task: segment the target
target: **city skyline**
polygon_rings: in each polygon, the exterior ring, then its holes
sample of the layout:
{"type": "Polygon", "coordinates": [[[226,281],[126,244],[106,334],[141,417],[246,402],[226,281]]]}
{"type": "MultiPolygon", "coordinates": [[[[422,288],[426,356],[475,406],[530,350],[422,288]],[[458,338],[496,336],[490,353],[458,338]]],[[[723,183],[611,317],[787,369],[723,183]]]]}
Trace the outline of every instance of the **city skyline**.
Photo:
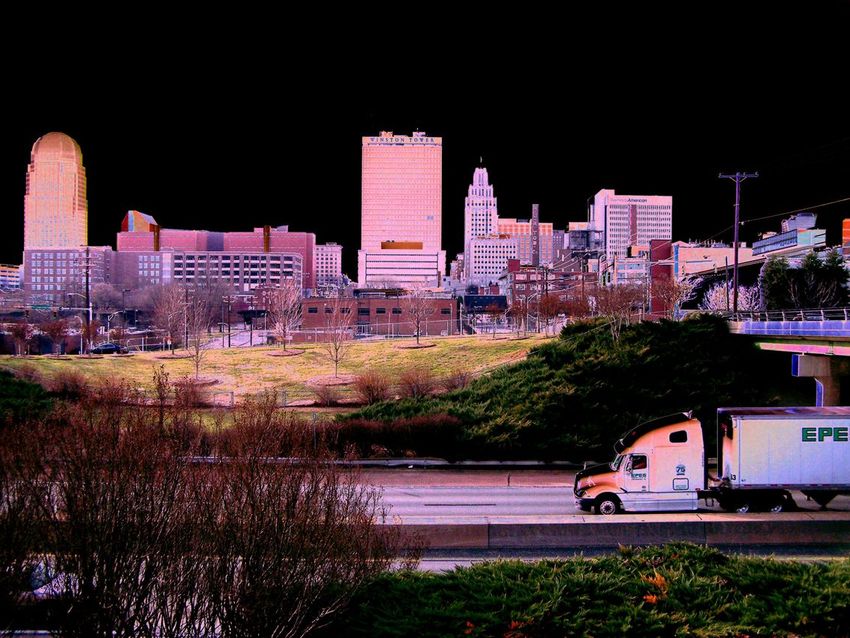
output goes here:
{"type": "MultiPolygon", "coordinates": [[[[587,221],[587,200],[604,187],[627,193],[671,195],[674,200],[673,239],[731,239],[734,187],[718,173],[759,171],[760,177],[743,184],[742,218],[778,217],[744,225],[740,239],[751,244],[758,231],[775,229],[781,214],[850,196],[850,127],[840,81],[847,56],[837,35],[847,11],[830,2],[801,12],[758,3],[742,6],[719,3],[716,12],[672,13],[666,23],[652,21],[666,10],[637,7],[608,14],[587,9],[562,31],[521,21],[515,33],[500,32],[500,47],[482,51],[448,26],[447,45],[455,56],[448,65],[407,48],[394,55],[365,44],[333,69],[299,69],[286,80],[289,99],[279,101],[273,88],[229,59],[213,50],[187,75],[179,64],[161,64],[140,51],[120,50],[125,70],[116,77],[94,56],[87,57],[85,75],[55,73],[47,83],[8,61],[7,83],[26,99],[11,100],[0,129],[4,142],[0,158],[0,206],[7,226],[0,247],[0,263],[19,263],[23,246],[23,210],[26,169],[33,141],[50,131],[62,131],[80,143],[88,176],[89,244],[111,244],[128,209],[148,213],[169,227],[235,231],[268,224],[316,234],[318,243],[336,242],[344,246],[343,269],[353,276],[361,228],[361,139],[386,129],[406,133],[420,129],[443,139],[442,243],[450,260],[463,249],[464,200],[476,166],[486,166],[503,217],[528,218],[533,203],[540,204],[541,220],[563,229],[569,221],[587,221]],[[59,99],[63,95],[82,95],[84,99],[59,99]]],[[[850,202],[816,210],[832,244],[840,238],[840,219],[850,216],[850,202]]]]}
{"type": "MultiPolygon", "coordinates": [[[[243,229],[246,225],[287,224],[295,231],[316,232],[318,243],[333,241],[344,246],[343,269],[352,276],[356,271],[356,255],[360,233],[360,207],[359,162],[349,163],[351,183],[344,195],[335,194],[348,202],[347,215],[333,214],[323,220],[321,214],[301,214],[284,210],[273,213],[258,204],[250,210],[231,215],[226,204],[217,212],[204,205],[181,207],[181,196],[165,199],[162,208],[151,201],[162,186],[151,187],[152,195],[128,196],[94,180],[110,180],[111,162],[98,154],[113,146],[103,141],[89,154],[83,141],[80,146],[87,159],[89,198],[89,244],[94,245],[114,245],[114,237],[127,210],[135,209],[169,220],[169,227],[190,229],[201,227],[224,231],[243,229]],[[103,201],[124,201],[129,208],[105,208],[103,201]],[[138,200],[147,201],[155,207],[129,205],[138,200]]],[[[803,140],[799,151],[789,158],[789,167],[774,172],[757,167],[761,178],[746,182],[743,189],[742,206],[744,219],[785,213],[850,195],[850,136],[806,147],[803,140]],[[787,179],[797,171],[800,181],[787,179]]],[[[443,190],[443,246],[450,257],[463,250],[464,198],[475,169],[481,164],[488,169],[490,180],[499,193],[501,216],[528,219],[532,200],[518,202],[518,193],[540,193],[535,199],[541,204],[541,220],[563,228],[571,221],[587,221],[586,203],[597,191],[588,191],[583,197],[575,196],[579,186],[571,187],[573,205],[534,185],[537,180],[522,170],[512,178],[505,165],[511,166],[511,159],[498,156],[491,161],[468,158],[459,177],[445,178],[443,190]],[[463,190],[451,197],[445,193],[457,191],[458,182],[463,190]]],[[[618,191],[672,195],[677,205],[673,221],[674,240],[701,239],[731,240],[733,188],[708,169],[692,182],[672,184],[667,191],[661,190],[662,177],[634,170],[603,181],[618,191]],[[639,191],[640,183],[659,185],[657,193],[648,187],[639,191]],[[698,183],[700,188],[686,189],[692,183],[698,183]],[[631,191],[624,184],[638,184],[631,191]]],[[[5,188],[3,194],[4,208],[13,212],[6,217],[9,231],[0,243],[3,263],[19,263],[23,245],[24,178],[28,162],[22,162],[17,171],[19,189],[5,188]],[[16,207],[8,193],[16,190],[21,195],[16,207]]],[[[841,218],[850,217],[849,202],[817,211],[831,243],[839,241],[841,218]]],[[[742,227],[742,241],[750,243],[756,239],[756,231],[772,230],[778,223],[779,217],[742,227]]],[[[450,139],[446,142],[445,163],[457,169],[458,158],[452,156],[450,139]]],[[[359,139],[353,136],[349,141],[357,148],[359,139]]],[[[0,181],[8,186],[10,181],[7,174],[0,181]]],[[[30,147],[38,136],[22,146],[30,147]]],[[[746,165],[740,170],[750,170],[750,162],[746,165]]]]}

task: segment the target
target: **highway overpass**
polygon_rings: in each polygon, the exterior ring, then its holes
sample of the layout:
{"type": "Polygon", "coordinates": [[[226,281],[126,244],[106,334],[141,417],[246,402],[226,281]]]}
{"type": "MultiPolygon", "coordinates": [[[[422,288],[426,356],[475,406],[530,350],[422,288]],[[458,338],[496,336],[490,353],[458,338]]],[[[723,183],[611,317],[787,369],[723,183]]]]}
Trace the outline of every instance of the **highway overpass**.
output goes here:
{"type": "Polygon", "coordinates": [[[801,309],[731,313],[727,315],[731,333],[752,336],[761,349],[792,354],[791,375],[814,378],[816,382],[816,405],[842,405],[840,378],[850,376],[850,308],[830,308],[826,309],[801,309]]]}

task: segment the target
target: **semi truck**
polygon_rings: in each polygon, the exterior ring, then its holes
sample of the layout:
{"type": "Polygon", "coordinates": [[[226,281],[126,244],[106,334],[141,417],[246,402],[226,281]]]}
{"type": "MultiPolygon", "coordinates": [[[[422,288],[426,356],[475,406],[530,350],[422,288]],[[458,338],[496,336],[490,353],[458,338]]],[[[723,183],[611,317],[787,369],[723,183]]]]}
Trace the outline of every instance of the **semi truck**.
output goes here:
{"type": "Polygon", "coordinates": [[[717,465],[713,474],[706,455],[702,424],[689,413],[678,413],[643,423],[626,432],[614,445],[616,456],[611,463],[588,467],[577,473],[574,485],[576,507],[608,516],[619,512],[696,511],[701,501],[716,502],[723,510],[743,513],[753,510],[779,512],[796,507],[790,491],[800,491],[824,508],[838,494],[850,494],[850,407],[746,407],[742,408],[719,408],[717,414],[717,465]]]}

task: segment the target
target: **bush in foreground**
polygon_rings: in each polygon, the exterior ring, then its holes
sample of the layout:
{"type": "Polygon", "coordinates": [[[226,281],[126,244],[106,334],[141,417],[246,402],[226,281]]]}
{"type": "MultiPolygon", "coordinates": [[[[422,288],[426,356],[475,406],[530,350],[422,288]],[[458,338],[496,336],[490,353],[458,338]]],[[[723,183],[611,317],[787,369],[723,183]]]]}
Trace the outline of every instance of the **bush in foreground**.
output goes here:
{"type": "Polygon", "coordinates": [[[649,637],[672,636],[736,637],[741,636],[846,636],[850,630],[850,558],[819,564],[725,555],[707,547],[678,543],[658,548],[638,549],[622,548],[619,554],[599,558],[536,562],[502,561],[485,563],[447,573],[392,573],[379,577],[355,599],[350,612],[332,632],[336,636],[418,636],[505,636],[513,638],[552,636],[645,636],[649,637]]]}
{"type": "Polygon", "coordinates": [[[197,411],[179,400],[172,406],[146,406],[123,384],[106,384],[92,388],[75,402],[58,402],[46,418],[24,424],[0,424],[0,633],[28,618],[37,618],[57,636],[307,636],[330,621],[362,583],[389,568],[399,557],[398,532],[376,524],[382,513],[378,491],[358,479],[357,473],[328,462],[333,458],[305,424],[293,421],[285,411],[274,409],[274,395],[265,395],[239,406],[226,433],[211,437],[200,425],[197,411]],[[51,600],[30,614],[18,604],[31,588],[30,574],[49,571],[53,575],[51,600]]]}

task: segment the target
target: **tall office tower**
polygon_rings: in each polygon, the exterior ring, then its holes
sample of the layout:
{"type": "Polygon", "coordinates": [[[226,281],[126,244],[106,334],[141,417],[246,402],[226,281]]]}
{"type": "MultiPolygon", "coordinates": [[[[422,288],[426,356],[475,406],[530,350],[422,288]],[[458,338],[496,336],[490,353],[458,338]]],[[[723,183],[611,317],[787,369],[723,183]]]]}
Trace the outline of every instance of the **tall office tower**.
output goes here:
{"type": "Polygon", "coordinates": [[[24,208],[24,249],[41,248],[76,248],[87,243],[87,216],[86,177],[80,147],[71,137],[59,132],[51,132],[37,139],[32,148],[31,159],[27,172],[24,208]]]}
{"type": "Polygon", "coordinates": [[[649,246],[652,239],[672,240],[672,196],[656,196],[618,195],[611,189],[602,189],[595,196],[589,210],[588,220],[589,230],[603,232],[604,250],[609,259],[627,257],[629,246],[649,246]]]}
{"type": "Polygon", "coordinates": [[[438,287],[446,270],[446,257],[441,245],[442,176],[442,138],[428,136],[422,132],[415,132],[409,137],[382,130],[379,136],[362,138],[361,248],[358,252],[358,285],[362,287],[396,285],[438,287]]]}
{"type": "MultiPolygon", "coordinates": [[[[489,182],[487,169],[483,167],[475,168],[472,182],[468,189],[468,194],[465,200],[464,231],[464,254],[469,257],[474,256],[470,249],[472,240],[497,234],[498,228],[498,220],[497,199],[493,193],[493,187],[489,182]]],[[[471,277],[474,264],[472,260],[468,259],[465,263],[465,276],[467,280],[471,277]]]]}

